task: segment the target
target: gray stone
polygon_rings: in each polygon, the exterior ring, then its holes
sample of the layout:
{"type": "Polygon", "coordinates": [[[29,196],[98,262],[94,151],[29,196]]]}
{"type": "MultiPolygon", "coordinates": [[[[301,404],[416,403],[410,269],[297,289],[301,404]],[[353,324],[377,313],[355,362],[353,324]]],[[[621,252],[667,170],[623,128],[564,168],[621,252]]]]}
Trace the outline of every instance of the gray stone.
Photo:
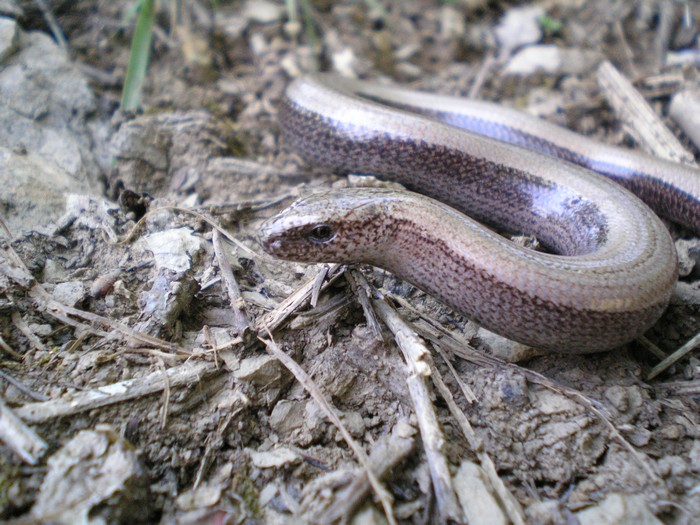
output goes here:
{"type": "Polygon", "coordinates": [[[14,53],[17,49],[19,41],[19,30],[17,24],[12,18],[0,17],[0,62],[4,62],[8,57],[14,53]]]}
{"type": "Polygon", "coordinates": [[[47,283],[57,283],[65,281],[68,277],[68,273],[61,263],[54,259],[47,259],[44,265],[42,275],[42,282],[47,283]]]}
{"type": "Polygon", "coordinates": [[[536,501],[525,509],[527,519],[528,519],[527,523],[550,524],[552,525],[562,523],[567,523],[561,502],[557,500],[546,499],[544,500],[536,501]]]}
{"type": "Polygon", "coordinates": [[[53,455],[48,461],[48,469],[31,513],[34,522],[75,523],[78,516],[90,516],[91,522],[97,523],[120,522],[132,522],[138,518],[148,521],[154,499],[150,493],[146,472],[135,449],[107,427],[94,430],[85,430],[80,432],[53,455]]]}
{"type": "Polygon", "coordinates": [[[15,18],[22,16],[23,12],[21,8],[17,4],[14,0],[0,0],[0,15],[15,18]]]}
{"type": "Polygon", "coordinates": [[[700,305],[700,290],[696,289],[696,287],[688,283],[681,281],[677,281],[671,300],[671,304],[678,305],[700,305]]]}
{"type": "Polygon", "coordinates": [[[21,155],[0,146],[0,205],[9,228],[15,234],[52,221],[62,215],[66,200],[64,195],[75,188],[75,180],[65,171],[36,154],[21,155]]]}
{"type": "Polygon", "coordinates": [[[85,298],[86,294],[86,289],[82,282],[78,281],[71,281],[57,284],[53,292],[54,299],[62,304],[69,306],[75,306],[85,298]]]}
{"type": "Polygon", "coordinates": [[[281,437],[285,437],[302,427],[304,423],[304,416],[306,408],[306,401],[297,401],[283,400],[276,404],[271,414],[269,423],[272,429],[281,437]]]}
{"type": "MultiPolygon", "coordinates": [[[[98,149],[88,128],[88,116],[96,110],[94,97],[85,78],[63,50],[58,47],[49,36],[42,33],[21,33],[16,28],[19,45],[18,50],[5,59],[0,74],[0,149],[0,200],[16,233],[33,229],[54,220],[62,215],[65,202],[64,193],[101,193],[100,170],[94,151],[98,149]]],[[[10,33],[14,22],[5,20],[0,23],[0,35],[4,25],[10,33]]]]}
{"type": "Polygon", "coordinates": [[[646,505],[643,496],[639,495],[627,495],[612,493],[607,496],[604,500],[597,505],[575,514],[581,525],[662,525],[662,522],[655,517],[646,505]]]}
{"type": "Polygon", "coordinates": [[[691,275],[694,271],[700,259],[700,239],[680,239],[675,242],[675,244],[678,257],[679,273],[680,277],[685,277],[691,275]]]}
{"type": "Polygon", "coordinates": [[[136,159],[146,162],[155,169],[163,171],[168,168],[168,159],[167,138],[161,130],[160,120],[157,115],[147,115],[138,117],[122,125],[112,138],[110,146],[114,157],[136,159]]]}
{"type": "Polygon", "coordinates": [[[352,436],[356,438],[360,437],[364,435],[366,430],[366,426],[362,417],[359,412],[348,412],[343,414],[341,418],[346,427],[348,431],[352,436]]]}
{"type": "Polygon", "coordinates": [[[95,110],[95,99],[86,79],[64,51],[56,45],[48,35],[36,32],[22,34],[20,39],[21,49],[0,73],[0,98],[5,106],[26,117],[35,118],[50,113],[52,124],[62,124],[71,120],[79,120],[95,110]]]}
{"type": "Polygon", "coordinates": [[[277,359],[269,355],[263,354],[241,360],[240,368],[234,372],[234,377],[239,380],[252,383],[261,386],[266,386],[271,383],[279,381],[281,374],[281,365],[277,359]]]}

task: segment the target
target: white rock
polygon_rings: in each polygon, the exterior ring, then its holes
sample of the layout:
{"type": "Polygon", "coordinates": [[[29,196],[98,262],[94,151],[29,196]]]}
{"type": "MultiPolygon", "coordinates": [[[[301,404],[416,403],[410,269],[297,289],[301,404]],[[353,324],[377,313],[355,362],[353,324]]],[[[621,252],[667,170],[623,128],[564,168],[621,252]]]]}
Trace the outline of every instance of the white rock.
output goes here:
{"type": "Polygon", "coordinates": [[[443,5],[440,10],[439,18],[441,35],[445,38],[461,38],[466,32],[466,26],[464,17],[453,5],[443,5]]]}
{"type": "Polygon", "coordinates": [[[356,57],[354,52],[350,46],[332,54],[331,59],[333,67],[333,70],[341,75],[355,78],[357,75],[355,71],[356,57]]]}
{"type": "Polygon", "coordinates": [[[70,281],[57,284],[53,292],[54,299],[62,304],[69,306],[75,306],[85,298],[86,294],[85,286],[79,281],[70,281]]]}
{"type": "Polygon", "coordinates": [[[538,19],[542,17],[545,13],[544,8],[537,6],[525,6],[516,8],[509,9],[496,28],[495,33],[498,42],[501,47],[500,52],[506,55],[519,48],[526,45],[535,43],[539,41],[542,35],[541,29],[538,19]]]}
{"type": "Polygon", "coordinates": [[[285,447],[280,447],[270,450],[271,451],[260,452],[250,449],[246,449],[246,451],[254,465],[259,468],[278,468],[300,460],[299,454],[285,447]]]}
{"type": "Polygon", "coordinates": [[[628,495],[614,493],[607,496],[605,500],[595,506],[575,514],[581,525],[662,525],[662,522],[653,515],[645,503],[643,496],[638,494],[628,495]]]}
{"type": "Polygon", "coordinates": [[[350,522],[351,525],[386,525],[387,523],[386,519],[382,513],[374,505],[368,504],[357,511],[350,522]]]}
{"type": "Polygon", "coordinates": [[[243,17],[259,23],[265,24],[275,22],[281,18],[284,12],[283,5],[264,0],[249,0],[245,5],[243,9],[243,17]]]}
{"type": "Polygon", "coordinates": [[[192,260],[203,248],[202,239],[194,235],[189,228],[176,228],[148,235],[145,239],[148,248],[153,254],[157,269],[168,269],[178,273],[183,272],[191,268],[192,264],[192,260]]]}
{"type": "Polygon", "coordinates": [[[533,45],[522,49],[513,56],[505,67],[504,73],[508,75],[530,75],[535,73],[560,74],[582,74],[590,71],[598,65],[603,58],[601,54],[595,51],[572,48],[562,48],[555,45],[533,45]]]}
{"type": "Polygon", "coordinates": [[[461,465],[457,474],[454,479],[454,487],[468,523],[472,525],[505,525],[509,522],[497,501],[482,469],[474,463],[465,460],[461,465]]]}
{"type": "Polygon", "coordinates": [[[505,75],[531,75],[535,73],[557,73],[561,68],[562,64],[562,60],[559,48],[553,45],[528,46],[515,54],[508,63],[504,71],[505,75]]]}
{"type": "Polygon", "coordinates": [[[55,220],[63,214],[66,202],[65,194],[78,186],[76,180],[63,170],[35,154],[18,154],[0,146],[0,201],[12,204],[14,209],[6,215],[6,220],[11,231],[15,234],[30,230],[55,220]]]}

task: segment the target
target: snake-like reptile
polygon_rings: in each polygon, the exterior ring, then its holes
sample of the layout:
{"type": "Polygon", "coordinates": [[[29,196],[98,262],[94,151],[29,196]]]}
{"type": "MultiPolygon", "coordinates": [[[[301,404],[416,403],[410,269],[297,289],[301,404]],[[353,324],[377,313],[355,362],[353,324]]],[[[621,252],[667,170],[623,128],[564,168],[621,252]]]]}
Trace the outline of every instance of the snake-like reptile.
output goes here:
{"type": "Polygon", "coordinates": [[[613,349],[639,336],[657,321],[667,305],[678,273],[675,247],[667,229],[649,207],[666,217],[700,233],[700,171],[640,153],[601,144],[552,124],[497,105],[379,85],[327,75],[300,78],[289,84],[278,114],[285,140],[308,161],[336,172],[366,173],[401,183],[411,191],[363,188],[332,191],[304,198],[263,224],[260,242],[275,257],[304,262],[369,263],[398,275],[489,329],[511,339],[543,349],[565,352],[589,352],[613,349]],[[524,248],[495,233],[492,229],[534,235],[553,253],[543,253],[524,248]]]}

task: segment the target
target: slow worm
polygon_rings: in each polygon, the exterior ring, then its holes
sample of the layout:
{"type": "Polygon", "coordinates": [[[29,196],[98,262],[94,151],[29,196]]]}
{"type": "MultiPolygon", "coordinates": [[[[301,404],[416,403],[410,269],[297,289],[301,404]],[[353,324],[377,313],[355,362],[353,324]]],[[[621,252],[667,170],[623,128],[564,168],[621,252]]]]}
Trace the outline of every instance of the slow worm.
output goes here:
{"type": "Polygon", "coordinates": [[[700,171],[630,151],[600,144],[557,126],[501,106],[321,75],[296,79],[288,87],[278,115],[286,141],[308,161],[336,172],[368,173],[401,183],[412,192],[382,189],[349,189],[311,195],[266,222],[261,229],[261,242],[268,252],[281,258],[304,262],[368,263],[395,273],[487,328],[516,341],[552,351],[589,352],[612,349],[637,337],[656,321],[666,307],[677,276],[676,254],[672,240],[661,220],[640,200],[617,183],[572,163],[599,171],[630,189],[662,215],[700,232],[700,171]],[[537,252],[521,247],[490,229],[535,235],[552,253],[537,252]]]}

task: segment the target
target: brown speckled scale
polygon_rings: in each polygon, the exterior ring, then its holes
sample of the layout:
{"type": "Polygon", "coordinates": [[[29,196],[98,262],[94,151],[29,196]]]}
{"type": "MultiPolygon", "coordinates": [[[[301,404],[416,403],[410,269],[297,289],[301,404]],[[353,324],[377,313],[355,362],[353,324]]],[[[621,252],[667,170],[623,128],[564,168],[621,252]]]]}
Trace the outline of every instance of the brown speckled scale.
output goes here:
{"type": "MultiPolygon", "coordinates": [[[[671,238],[660,220],[638,199],[618,185],[575,165],[488,138],[481,137],[435,120],[386,105],[406,107],[434,116],[467,114],[457,98],[431,97],[422,105],[422,94],[324,76],[299,79],[290,85],[279,115],[286,140],[309,161],[337,172],[369,173],[403,183],[407,188],[425,194],[383,189],[356,189],[328,192],[303,199],[267,222],[261,230],[261,242],[272,255],[293,260],[375,264],[401,276],[491,330],[518,341],[553,351],[586,352],[610,349],[633,339],[654,323],[667,305],[677,274],[675,250],[671,238]],[[558,255],[535,252],[513,244],[476,221],[509,231],[533,234],[558,255]],[[366,99],[382,99],[383,105],[366,99]]],[[[549,124],[544,124],[543,140],[558,137],[549,124]]],[[[692,194],[697,180],[686,185],[681,194],[692,194]]],[[[697,207],[691,209],[686,225],[697,217],[697,207]]],[[[521,125],[530,134],[532,123],[521,125]]]]}

